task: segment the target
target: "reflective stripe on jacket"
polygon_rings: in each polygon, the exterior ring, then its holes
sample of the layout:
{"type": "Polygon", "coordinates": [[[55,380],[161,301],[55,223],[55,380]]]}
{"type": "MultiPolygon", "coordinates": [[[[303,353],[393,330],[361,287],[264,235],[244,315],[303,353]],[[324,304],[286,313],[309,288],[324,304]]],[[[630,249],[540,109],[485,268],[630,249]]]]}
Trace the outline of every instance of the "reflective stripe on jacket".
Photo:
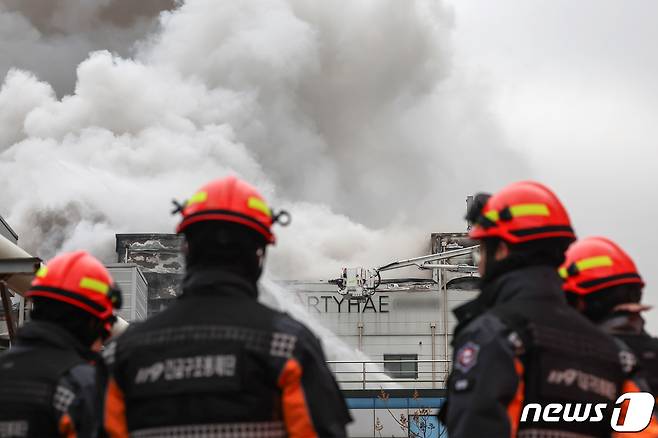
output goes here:
{"type": "Polygon", "coordinates": [[[350,421],[350,415],[333,376],[327,367],[320,343],[304,325],[257,302],[255,286],[233,274],[210,270],[188,272],[184,285],[184,294],[166,310],[143,323],[134,325],[111,347],[113,371],[106,398],[105,427],[110,436],[216,436],[207,431],[230,437],[346,437],[345,425],[350,421]]]}

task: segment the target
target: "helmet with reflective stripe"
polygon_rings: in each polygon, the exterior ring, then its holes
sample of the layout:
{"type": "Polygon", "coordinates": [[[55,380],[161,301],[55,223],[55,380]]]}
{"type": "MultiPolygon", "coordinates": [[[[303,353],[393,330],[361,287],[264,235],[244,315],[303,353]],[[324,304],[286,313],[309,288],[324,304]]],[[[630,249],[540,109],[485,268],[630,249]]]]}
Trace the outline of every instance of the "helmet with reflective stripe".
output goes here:
{"type": "Polygon", "coordinates": [[[115,286],[109,273],[102,263],[85,251],[76,251],[59,255],[38,270],[30,288],[26,293],[26,297],[43,297],[67,303],[82,309],[102,320],[107,320],[113,317],[113,310],[121,307],[121,291],[115,286]]]}
{"type": "Polygon", "coordinates": [[[586,295],[607,288],[624,284],[637,284],[643,287],[644,283],[637,270],[636,266],[630,256],[611,240],[601,237],[591,237],[574,242],[567,250],[565,261],[559,270],[559,274],[564,280],[563,287],[565,291],[581,295],[586,295]]]}
{"type": "Polygon", "coordinates": [[[575,234],[572,228],[569,217],[563,205],[554,193],[542,184],[530,181],[525,181],[511,184],[492,196],[479,195],[467,214],[467,219],[474,225],[468,236],[476,240],[496,237],[513,244],[543,239],[556,238],[563,238],[575,240],[575,234]]]}
{"type": "Polygon", "coordinates": [[[205,221],[220,221],[236,223],[252,229],[262,235],[268,243],[275,243],[275,237],[271,229],[275,221],[287,226],[290,216],[284,211],[274,214],[264,199],[255,188],[243,181],[233,176],[215,180],[203,186],[183,204],[176,204],[183,217],[176,231],[179,233],[183,232],[192,224],[205,221]]]}

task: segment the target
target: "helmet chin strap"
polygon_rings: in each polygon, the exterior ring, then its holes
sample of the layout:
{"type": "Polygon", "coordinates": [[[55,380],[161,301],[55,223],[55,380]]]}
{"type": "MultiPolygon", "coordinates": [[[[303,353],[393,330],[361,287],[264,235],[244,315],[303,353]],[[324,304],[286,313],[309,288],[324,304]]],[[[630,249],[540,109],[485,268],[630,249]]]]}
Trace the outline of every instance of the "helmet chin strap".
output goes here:
{"type": "Polygon", "coordinates": [[[261,271],[262,271],[263,267],[264,267],[265,255],[265,248],[261,247],[262,248],[258,248],[256,252],[256,255],[258,259],[258,265],[261,271]]]}
{"type": "Polygon", "coordinates": [[[485,271],[481,279],[482,283],[487,283],[500,274],[506,271],[506,267],[509,262],[509,256],[501,260],[496,260],[496,254],[501,243],[500,239],[487,239],[484,241],[485,257],[485,271]]]}

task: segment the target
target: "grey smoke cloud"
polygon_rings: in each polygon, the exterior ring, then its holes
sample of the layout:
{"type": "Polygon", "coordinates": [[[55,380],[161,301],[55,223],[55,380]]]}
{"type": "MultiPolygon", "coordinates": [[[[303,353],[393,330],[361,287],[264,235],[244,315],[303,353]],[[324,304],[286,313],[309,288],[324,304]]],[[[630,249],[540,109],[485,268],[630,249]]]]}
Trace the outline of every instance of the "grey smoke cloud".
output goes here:
{"type": "Polygon", "coordinates": [[[98,27],[111,25],[120,28],[132,27],[139,19],[156,17],[162,10],[170,9],[175,6],[175,0],[142,0],[138,1],[126,0],[50,0],[46,2],[39,0],[2,0],[1,4],[7,11],[20,13],[41,32],[49,34],[57,33],[72,34],[91,31],[98,27]]]}
{"type": "Polygon", "coordinates": [[[132,47],[134,43],[156,29],[158,13],[173,7],[176,0],[47,0],[0,0],[0,77],[4,76],[13,67],[31,71],[51,84],[59,96],[72,92],[75,81],[75,66],[85,59],[90,51],[103,49],[127,57],[133,52],[132,47]]]}
{"type": "MultiPolygon", "coordinates": [[[[452,13],[440,2],[345,2],[340,9],[330,4],[296,1],[288,3],[274,2],[240,5],[223,2],[211,9],[202,2],[187,2],[179,12],[163,19],[168,29],[158,36],[156,46],[140,55],[150,63],[175,68],[210,85],[225,87],[245,93],[258,93],[253,119],[231,121],[239,137],[248,145],[275,183],[288,194],[302,200],[330,204],[340,212],[370,225],[382,226],[398,215],[414,216],[413,221],[424,224],[437,223],[436,214],[457,198],[461,215],[464,194],[477,185],[476,178],[460,169],[468,159],[470,169],[477,168],[479,181],[494,181],[524,166],[516,155],[506,149],[495,121],[488,113],[486,92],[475,82],[464,80],[451,64],[452,13]],[[452,192],[458,196],[440,196],[452,192]]],[[[460,217],[449,223],[461,225],[460,217]]]]}
{"type": "MultiPolygon", "coordinates": [[[[525,174],[525,164],[518,154],[505,148],[505,139],[489,107],[489,92],[485,84],[456,70],[452,60],[453,13],[441,2],[419,0],[415,2],[381,1],[341,3],[341,8],[318,2],[272,0],[229,2],[190,0],[159,16],[158,30],[123,47],[133,47],[130,58],[105,51],[91,53],[78,65],[74,59],[65,67],[76,71],[74,93],[60,97],[38,72],[46,69],[38,48],[66,43],[56,30],[32,40],[19,33],[2,47],[11,54],[26,50],[38,76],[21,71],[10,71],[0,92],[0,173],[12,176],[0,196],[3,212],[24,237],[24,245],[46,258],[60,250],[84,247],[110,260],[114,232],[172,231],[175,219],[168,215],[169,199],[185,197],[206,180],[234,172],[258,186],[275,206],[285,206],[294,213],[293,226],[279,231],[279,243],[270,256],[269,268],[276,276],[292,278],[328,278],[343,264],[374,264],[427,251],[429,232],[461,229],[465,195],[482,188],[498,186],[525,174]],[[66,240],[50,240],[48,233],[63,230],[66,240]],[[73,205],[69,226],[60,225],[73,205]]],[[[14,26],[26,27],[27,19],[21,14],[4,12],[0,17],[14,26]]],[[[70,37],[89,46],[89,32],[72,24],[70,37]]],[[[116,32],[124,32],[112,22],[104,23],[116,32]]]]}

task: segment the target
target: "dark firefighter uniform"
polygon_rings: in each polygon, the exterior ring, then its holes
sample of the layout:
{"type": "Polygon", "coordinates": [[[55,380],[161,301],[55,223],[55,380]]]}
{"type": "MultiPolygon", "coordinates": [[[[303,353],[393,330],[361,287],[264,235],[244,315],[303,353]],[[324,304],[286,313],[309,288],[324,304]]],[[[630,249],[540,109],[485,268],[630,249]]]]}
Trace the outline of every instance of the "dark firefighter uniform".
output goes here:
{"type": "Polygon", "coordinates": [[[594,322],[603,330],[626,344],[635,353],[641,369],[641,373],[651,388],[653,395],[658,394],[658,340],[646,332],[641,312],[650,308],[641,304],[642,293],[645,285],[632,258],[621,247],[611,240],[604,237],[589,237],[577,241],[568,248],[564,262],[559,271],[564,281],[562,287],[569,303],[594,322]]]}
{"type": "Polygon", "coordinates": [[[54,324],[34,321],[21,328],[18,333],[16,343],[9,351],[0,356],[0,437],[95,437],[100,425],[99,415],[101,394],[99,389],[97,371],[94,364],[99,358],[81,345],[70,333],[54,324]]]}
{"type": "Polygon", "coordinates": [[[100,355],[94,351],[94,346],[108,336],[114,320],[114,310],[121,306],[121,294],[104,265],[83,250],[57,256],[39,270],[25,296],[33,301],[32,320],[19,329],[15,344],[0,356],[0,438],[28,437],[33,438],[61,437],[70,438],[95,438],[102,432],[102,402],[107,373],[100,355]]]}
{"type": "Polygon", "coordinates": [[[563,292],[558,268],[564,260],[564,253],[575,237],[568,215],[559,199],[546,187],[531,180],[512,184],[493,195],[480,194],[475,197],[466,217],[473,226],[468,236],[481,243],[479,269],[482,279],[482,293],[474,300],[454,310],[458,320],[453,342],[453,369],[448,382],[448,402],[440,414],[446,423],[450,438],[509,437],[540,438],[590,438],[612,436],[610,421],[615,402],[622,393],[641,390],[645,382],[635,382],[636,358],[623,343],[604,333],[585,317],[569,306],[563,292]],[[606,404],[600,420],[566,421],[563,416],[574,417],[576,406],[606,404]],[[543,409],[551,403],[560,412],[538,415],[534,412],[522,421],[525,406],[543,409]]]}
{"type": "Polygon", "coordinates": [[[561,291],[561,281],[553,267],[534,266],[504,274],[483,289],[481,299],[466,304],[455,310],[459,323],[455,333],[453,371],[449,381],[449,405],[447,413],[447,425],[451,437],[494,437],[577,438],[610,436],[609,411],[605,420],[597,423],[583,422],[519,422],[524,404],[572,403],[583,402],[613,404],[621,393],[638,390],[632,379],[635,361],[632,353],[611,337],[604,335],[584,317],[568,306],[561,291]],[[485,310],[481,301],[494,296],[494,305],[485,310]]]}
{"type": "Polygon", "coordinates": [[[314,437],[345,437],[345,426],[351,419],[333,376],[328,371],[319,341],[302,325],[286,315],[273,310],[257,302],[254,286],[233,274],[216,270],[198,270],[187,273],[182,296],[166,310],[143,323],[130,328],[114,345],[113,376],[109,384],[105,420],[107,433],[113,437],[211,437],[218,436],[235,438],[314,437]]]}

